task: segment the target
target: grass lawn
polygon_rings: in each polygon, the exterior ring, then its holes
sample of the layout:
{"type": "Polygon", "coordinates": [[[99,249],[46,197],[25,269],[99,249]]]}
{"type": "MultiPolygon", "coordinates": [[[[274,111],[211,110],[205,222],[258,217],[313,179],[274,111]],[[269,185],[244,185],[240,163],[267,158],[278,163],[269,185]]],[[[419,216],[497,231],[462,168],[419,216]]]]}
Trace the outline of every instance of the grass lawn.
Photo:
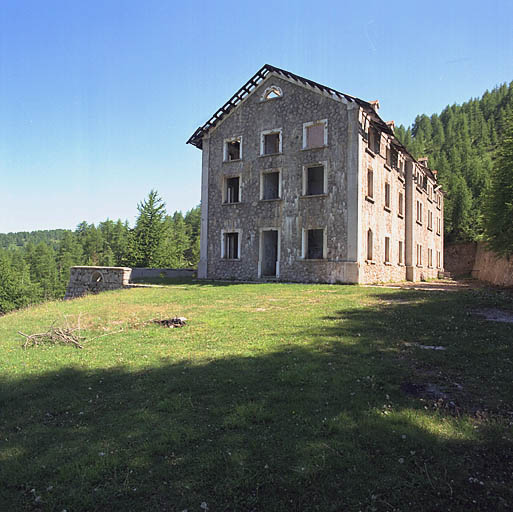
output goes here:
{"type": "Polygon", "coordinates": [[[278,284],[202,284],[183,282],[162,287],[115,291],[66,302],[52,302],[0,317],[0,511],[93,511],[279,511],[384,511],[513,510],[513,324],[490,322],[471,313],[472,309],[496,307],[513,311],[512,297],[497,291],[430,292],[350,286],[278,284]],[[85,343],[83,351],[66,345],[47,345],[24,349],[18,329],[26,333],[42,332],[52,325],[77,324],[79,318],[86,338],[112,333],[85,343]],[[183,315],[190,321],[183,329],[166,329],[145,321],[183,315]],[[445,350],[422,349],[420,345],[444,346],[445,350]]]}

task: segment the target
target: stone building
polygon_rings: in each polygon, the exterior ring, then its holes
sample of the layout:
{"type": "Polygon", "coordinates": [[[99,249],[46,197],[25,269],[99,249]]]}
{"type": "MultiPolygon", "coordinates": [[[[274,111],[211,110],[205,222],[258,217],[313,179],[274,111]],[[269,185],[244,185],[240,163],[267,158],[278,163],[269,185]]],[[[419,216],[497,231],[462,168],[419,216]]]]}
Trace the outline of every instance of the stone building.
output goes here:
{"type": "Polygon", "coordinates": [[[199,278],[244,280],[275,279],[284,281],[362,283],[426,279],[436,277],[443,268],[443,194],[437,182],[436,172],[427,168],[427,159],[414,159],[394,136],[393,122],[386,123],[378,116],[379,102],[367,102],[266,64],[187,141],[202,150],[201,246],[198,273],[199,278]]]}

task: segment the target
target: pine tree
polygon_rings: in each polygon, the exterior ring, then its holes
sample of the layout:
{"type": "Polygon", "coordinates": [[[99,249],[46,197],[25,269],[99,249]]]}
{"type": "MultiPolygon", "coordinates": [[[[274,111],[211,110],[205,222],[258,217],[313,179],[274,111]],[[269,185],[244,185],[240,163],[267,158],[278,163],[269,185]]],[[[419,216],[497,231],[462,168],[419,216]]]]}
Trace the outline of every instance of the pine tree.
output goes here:
{"type": "Polygon", "coordinates": [[[164,244],[167,228],[165,220],[166,215],[165,204],[159,196],[157,190],[151,190],[146,200],[136,206],[139,213],[132,236],[131,243],[133,252],[131,256],[132,261],[138,266],[143,267],[158,267],[162,264],[164,244]]]}
{"type": "Polygon", "coordinates": [[[489,186],[487,190],[484,208],[484,217],[483,221],[486,238],[490,246],[496,253],[509,256],[513,254],[513,114],[504,118],[503,133],[492,172],[489,186]]]}

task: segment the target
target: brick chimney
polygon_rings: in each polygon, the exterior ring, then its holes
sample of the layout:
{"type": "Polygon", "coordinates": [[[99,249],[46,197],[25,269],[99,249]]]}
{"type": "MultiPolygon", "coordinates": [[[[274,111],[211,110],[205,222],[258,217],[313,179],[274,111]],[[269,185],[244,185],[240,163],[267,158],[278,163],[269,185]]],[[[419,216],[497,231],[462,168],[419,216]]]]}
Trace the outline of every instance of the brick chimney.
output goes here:
{"type": "Polygon", "coordinates": [[[373,100],[375,101],[371,101],[370,104],[377,114],[377,111],[378,113],[380,107],[379,100],[373,100]]]}
{"type": "Polygon", "coordinates": [[[418,158],[418,163],[426,167],[428,166],[428,157],[422,157],[418,158]]]}
{"type": "Polygon", "coordinates": [[[391,121],[387,121],[386,124],[392,131],[392,133],[395,129],[395,123],[392,119],[391,121]]]}

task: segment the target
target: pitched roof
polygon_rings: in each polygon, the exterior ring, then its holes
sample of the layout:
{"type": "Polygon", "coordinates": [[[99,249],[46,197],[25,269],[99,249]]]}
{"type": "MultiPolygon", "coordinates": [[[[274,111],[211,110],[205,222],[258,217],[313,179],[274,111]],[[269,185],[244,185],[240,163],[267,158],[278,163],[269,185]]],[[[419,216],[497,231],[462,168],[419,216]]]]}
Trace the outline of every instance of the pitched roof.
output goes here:
{"type": "Polygon", "coordinates": [[[321,92],[326,93],[336,98],[343,99],[349,102],[354,102],[367,109],[373,109],[371,104],[358,98],[354,97],[300,76],[294,74],[290,72],[273,66],[266,64],[247,82],[219,109],[213,115],[205,124],[197,129],[187,142],[201,149],[202,147],[202,139],[205,133],[215,126],[255,89],[271,73],[276,74],[308,86],[321,92]]]}
{"type": "MultiPolygon", "coordinates": [[[[356,103],[372,115],[372,123],[378,127],[381,131],[386,133],[394,138],[393,144],[399,149],[405,152],[416,162],[417,161],[395,136],[391,127],[379,117],[372,103],[368,102],[356,97],[343,93],[331,88],[269,64],[266,64],[241,87],[223,106],[219,108],[207,122],[196,129],[192,136],[188,139],[187,144],[191,144],[202,150],[202,138],[210,129],[214,127],[244,100],[249,96],[258,85],[266,79],[269,74],[273,73],[307,86],[338,99],[356,103]]],[[[434,180],[437,181],[436,177],[428,167],[423,166],[429,173],[434,180]]]]}

